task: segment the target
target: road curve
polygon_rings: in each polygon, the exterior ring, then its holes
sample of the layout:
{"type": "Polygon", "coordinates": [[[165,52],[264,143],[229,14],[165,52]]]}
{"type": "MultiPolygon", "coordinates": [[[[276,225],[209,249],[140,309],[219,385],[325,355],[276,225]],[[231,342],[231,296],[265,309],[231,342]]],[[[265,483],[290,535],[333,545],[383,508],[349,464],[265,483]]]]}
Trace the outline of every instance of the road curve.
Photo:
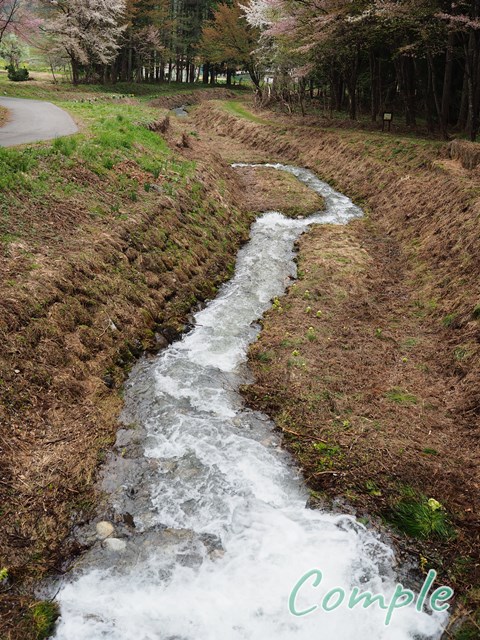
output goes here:
{"type": "Polygon", "coordinates": [[[8,109],[10,113],[6,124],[0,128],[0,148],[53,139],[59,137],[76,133],[78,129],[70,115],[58,107],[49,102],[34,100],[4,97],[0,97],[0,105],[8,109]]]}

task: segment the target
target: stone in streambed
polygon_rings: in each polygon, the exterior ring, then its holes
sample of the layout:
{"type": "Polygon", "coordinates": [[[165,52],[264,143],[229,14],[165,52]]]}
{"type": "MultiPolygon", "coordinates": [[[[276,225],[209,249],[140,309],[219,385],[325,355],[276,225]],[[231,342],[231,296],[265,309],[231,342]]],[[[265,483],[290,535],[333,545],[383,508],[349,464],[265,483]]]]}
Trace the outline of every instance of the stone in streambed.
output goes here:
{"type": "Polygon", "coordinates": [[[97,523],[96,527],[97,537],[102,540],[106,539],[114,533],[114,527],[111,522],[106,521],[102,521],[97,523]]]}
{"type": "Polygon", "coordinates": [[[111,551],[120,553],[126,551],[127,544],[124,540],[117,538],[108,538],[102,543],[106,548],[111,551]]]}

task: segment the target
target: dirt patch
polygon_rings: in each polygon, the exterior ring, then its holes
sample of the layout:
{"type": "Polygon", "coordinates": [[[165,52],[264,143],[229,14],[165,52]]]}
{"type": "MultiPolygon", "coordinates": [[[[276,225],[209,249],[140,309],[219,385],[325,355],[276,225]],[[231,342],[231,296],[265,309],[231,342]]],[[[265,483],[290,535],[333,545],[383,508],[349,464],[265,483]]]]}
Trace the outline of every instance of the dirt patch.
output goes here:
{"type": "Polygon", "coordinates": [[[293,175],[270,168],[262,168],[243,167],[235,169],[243,189],[243,206],[252,211],[261,212],[277,210],[290,217],[308,216],[323,209],[325,204],[321,197],[296,179],[293,175]]]}
{"type": "Polygon", "coordinates": [[[1,127],[5,125],[7,121],[9,116],[9,112],[5,107],[1,106],[0,107],[0,127],[1,127]]]}

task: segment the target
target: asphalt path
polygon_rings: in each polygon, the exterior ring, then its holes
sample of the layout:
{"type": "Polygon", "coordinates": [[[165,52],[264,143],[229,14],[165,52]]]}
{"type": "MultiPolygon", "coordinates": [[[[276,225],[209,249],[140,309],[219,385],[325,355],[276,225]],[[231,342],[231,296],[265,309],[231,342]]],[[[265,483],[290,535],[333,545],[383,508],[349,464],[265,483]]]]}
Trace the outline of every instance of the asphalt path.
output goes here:
{"type": "Polygon", "coordinates": [[[47,140],[76,133],[78,129],[70,115],[63,110],[49,102],[27,99],[0,97],[0,106],[7,108],[9,112],[6,124],[0,128],[0,146],[7,147],[47,140]]]}

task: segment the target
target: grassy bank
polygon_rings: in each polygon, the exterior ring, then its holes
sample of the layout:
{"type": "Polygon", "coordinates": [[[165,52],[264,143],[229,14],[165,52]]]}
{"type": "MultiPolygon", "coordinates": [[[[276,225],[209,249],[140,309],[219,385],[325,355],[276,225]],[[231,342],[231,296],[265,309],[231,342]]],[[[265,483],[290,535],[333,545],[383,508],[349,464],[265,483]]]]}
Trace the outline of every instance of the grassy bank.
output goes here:
{"type": "Polygon", "coordinates": [[[237,249],[247,236],[251,215],[239,206],[240,198],[230,170],[214,156],[189,150],[189,158],[182,156],[172,140],[171,144],[147,126],[165,115],[148,103],[151,95],[139,98],[106,91],[28,83],[7,88],[16,95],[47,98],[66,108],[79,123],[81,133],[44,144],[0,151],[0,276],[2,353],[0,359],[0,490],[2,541],[0,564],[0,638],[25,640],[40,637],[47,622],[43,606],[32,607],[30,586],[47,572],[60,569],[63,559],[79,551],[64,541],[72,524],[88,517],[96,505],[95,480],[98,468],[115,438],[116,420],[122,405],[122,380],[135,359],[143,350],[161,348],[184,328],[189,310],[199,301],[214,296],[218,285],[230,274],[237,249]]]}
{"type": "MultiPolygon", "coordinates": [[[[477,248],[480,240],[478,171],[465,171],[458,162],[449,159],[441,142],[401,135],[338,129],[262,112],[253,114],[263,121],[275,120],[275,129],[217,104],[200,106],[194,116],[199,127],[208,121],[213,142],[228,159],[240,152],[245,160],[250,152],[255,161],[286,161],[310,168],[364,207],[366,218],[343,228],[322,226],[303,237],[299,245],[299,280],[265,317],[262,334],[250,352],[256,383],[244,390],[250,403],[271,415],[285,435],[285,444],[299,461],[312,492],[312,501],[328,505],[338,496],[344,497],[362,518],[382,518],[400,544],[416,553],[422,572],[433,566],[456,589],[458,611],[474,611],[479,605],[479,478],[478,451],[480,357],[479,344],[480,263],[477,248]]],[[[459,638],[477,638],[478,626],[474,615],[459,638]]]]}

